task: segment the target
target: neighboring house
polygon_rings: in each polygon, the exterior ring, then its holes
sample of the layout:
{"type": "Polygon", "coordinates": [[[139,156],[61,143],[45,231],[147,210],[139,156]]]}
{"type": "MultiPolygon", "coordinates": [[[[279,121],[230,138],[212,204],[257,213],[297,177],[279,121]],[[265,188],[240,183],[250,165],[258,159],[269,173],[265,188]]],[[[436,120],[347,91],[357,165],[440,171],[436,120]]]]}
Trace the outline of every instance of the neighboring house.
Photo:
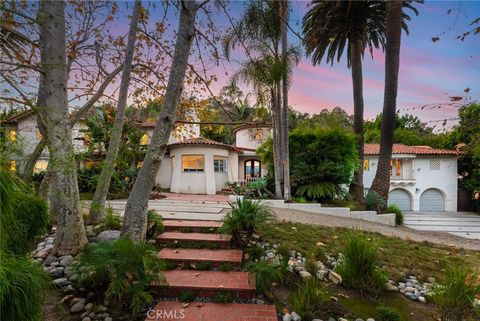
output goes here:
{"type": "MultiPolygon", "coordinates": [[[[432,148],[428,146],[408,146],[400,144],[394,144],[392,152],[390,190],[388,201],[389,205],[394,204],[404,211],[457,211],[457,191],[458,187],[457,172],[457,165],[458,151],[432,148]]],[[[364,177],[363,182],[365,187],[371,186],[378,165],[379,144],[366,144],[364,151],[365,156],[364,167],[364,177]]]]}
{"type": "MultiPolygon", "coordinates": [[[[233,146],[200,137],[200,124],[195,124],[198,120],[194,112],[186,112],[185,119],[194,123],[177,123],[169,138],[167,151],[155,179],[158,185],[175,193],[214,194],[222,190],[227,182],[244,182],[258,179],[266,175],[267,169],[255,151],[272,133],[270,125],[248,125],[237,127],[234,131],[236,140],[233,146]]],[[[395,204],[405,211],[457,211],[457,162],[458,152],[454,150],[436,149],[426,146],[408,146],[394,143],[391,165],[391,174],[389,204],[395,204]]],[[[33,149],[41,138],[33,112],[28,111],[10,118],[3,122],[7,127],[10,139],[19,141],[23,149],[22,155],[12,155],[12,168],[17,168],[22,171],[22,161],[33,149]]],[[[364,187],[370,187],[378,165],[379,144],[365,144],[364,187]]],[[[81,121],[73,130],[74,145],[77,152],[86,151],[84,144],[87,140],[81,130],[85,127],[81,121]]],[[[144,122],[139,124],[145,132],[140,143],[147,146],[155,126],[155,122],[144,122]]],[[[35,167],[35,172],[45,171],[49,158],[48,151],[45,150],[35,167]]],[[[139,168],[143,162],[138,163],[139,168]]]]}

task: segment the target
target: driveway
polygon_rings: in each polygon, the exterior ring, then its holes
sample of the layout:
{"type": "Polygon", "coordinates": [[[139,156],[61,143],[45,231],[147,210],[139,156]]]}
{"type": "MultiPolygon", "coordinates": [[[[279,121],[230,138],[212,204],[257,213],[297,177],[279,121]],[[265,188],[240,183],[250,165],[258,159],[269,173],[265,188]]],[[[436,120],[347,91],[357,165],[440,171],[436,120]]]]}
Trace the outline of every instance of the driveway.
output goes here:
{"type": "Polygon", "coordinates": [[[404,225],[413,229],[425,231],[447,232],[454,235],[472,239],[480,239],[480,216],[473,213],[463,212],[407,212],[405,215],[404,225]]]}

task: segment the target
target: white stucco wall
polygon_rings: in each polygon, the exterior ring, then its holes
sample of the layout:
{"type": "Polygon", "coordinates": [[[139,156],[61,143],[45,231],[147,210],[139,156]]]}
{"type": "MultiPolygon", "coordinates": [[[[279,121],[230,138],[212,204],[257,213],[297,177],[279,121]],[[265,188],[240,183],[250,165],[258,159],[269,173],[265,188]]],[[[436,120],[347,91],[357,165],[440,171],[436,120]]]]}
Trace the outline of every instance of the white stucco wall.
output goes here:
{"type": "Polygon", "coordinates": [[[257,149],[267,138],[271,136],[271,129],[267,127],[262,127],[260,128],[247,128],[236,131],[236,141],[235,146],[247,148],[257,149]],[[255,130],[262,130],[263,134],[263,139],[261,140],[257,140],[253,139],[252,134],[255,130]]]}
{"type": "MultiPolygon", "coordinates": [[[[441,155],[431,156],[418,155],[416,158],[413,158],[413,168],[415,180],[408,182],[391,181],[390,187],[390,191],[397,188],[402,189],[408,192],[412,201],[412,211],[420,211],[420,198],[423,192],[432,188],[439,190],[443,195],[445,199],[445,211],[457,211],[457,192],[458,188],[457,171],[457,161],[454,157],[450,157],[441,155]],[[440,162],[440,170],[430,170],[430,159],[438,159],[440,162]]],[[[378,163],[378,157],[367,156],[365,159],[369,160],[370,167],[368,171],[364,171],[363,183],[365,188],[370,188],[374,178],[378,163]]],[[[406,154],[398,158],[407,157],[406,154]]]]}
{"type": "Polygon", "coordinates": [[[227,162],[230,164],[229,150],[215,147],[208,147],[196,145],[181,145],[171,148],[170,152],[170,156],[173,157],[173,162],[171,180],[170,191],[176,193],[201,194],[214,194],[222,189],[224,185],[229,179],[231,168],[227,168],[228,174],[219,173],[215,173],[213,163],[214,156],[220,156],[228,158],[227,162]],[[182,155],[204,155],[204,172],[183,172],[182,167],[182,155]]]}
{"type": "Polygon", "coordinates": [[[171,186],[172,172],[173,166],[171,157],[165,157],[162,161],[161,163],[155,179],[155,183],[161,186],[161,188],[170,188],[171,186]]]}

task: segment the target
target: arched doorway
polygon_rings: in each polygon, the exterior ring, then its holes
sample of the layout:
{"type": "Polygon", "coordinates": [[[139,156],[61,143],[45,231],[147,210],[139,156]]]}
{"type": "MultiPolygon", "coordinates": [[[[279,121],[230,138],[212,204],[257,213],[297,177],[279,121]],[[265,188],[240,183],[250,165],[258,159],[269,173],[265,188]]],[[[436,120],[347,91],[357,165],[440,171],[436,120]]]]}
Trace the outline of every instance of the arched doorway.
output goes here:
{"type": "Polygon", "coordinates": [[[392,205],[393,204],[397,206],[400,210],[405,211],[411,211],[412,207],[411,197],[407,191],[402,189],[394,189],[389,193],[388,200],[388,205],[392,205]]]}
{"type": "Polygon", "coordinates": [[[432,212],[437,211],[444,211],[445,209],[445,199],[443,195],[439,190],[435,189],[431,188],[433,189],[428,189],[423,192],[420,198],[420,211],[432,212]]]}
{"type": "Polygon", "coordinates": [[[257,178],[261,177],[261,164],[260,160],[252,159],[244,161],[244,176],[246,180],[250,179],[251,178],[257,178]]]}

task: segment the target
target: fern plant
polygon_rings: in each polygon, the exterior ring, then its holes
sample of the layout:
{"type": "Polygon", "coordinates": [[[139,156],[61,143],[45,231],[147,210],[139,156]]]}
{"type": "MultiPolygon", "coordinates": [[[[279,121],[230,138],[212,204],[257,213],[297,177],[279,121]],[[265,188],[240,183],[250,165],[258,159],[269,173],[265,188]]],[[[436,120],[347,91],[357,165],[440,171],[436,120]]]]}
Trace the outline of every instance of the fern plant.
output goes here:
{"type": "Polygon", "coordinates": [[[283,277],[282,271],[280,266],[268,263],[264,261],[259,261],[257,262],[251,262],[246,265],[246,269],[250,272],[255,274],[256,282],[256,288],[260,291],[270,296],[271,295],[270,290],[271,287],[274,282],[278,283],[282,281],[283,277]]]}
{"type": "Polygon", "coordinates": [[[228,234],[232,233],[234,239],[237,244],[241,244],[241,236],[244,235],[249,239],[258,225],[266,222],[273,218],[273,214],[268,207],[250,199],[237,199],[235,203],[229,203],[232,209],[226,216],[223,221],[223,225],[219,228],[219,232],[228,234]]]}
{"type": "Polygon", "coordinates": [[[347,197],[348,193],[340,186],[336,184],[329,182],[316,182],[318,183],[313,183],[300,186],[297,191],[297,195],[311,199],[315,200],[334,199],[342,199],[347,197]]]}
{"type": "Polygon", "coordinates": [[[123,299],[129,299],[132,313],[136,315],[141,311],[144,303],[151,303],[153,299],[147,290],[152,282],[160,280],[160,271],[165,269],[165,263],[158,257],[155,249],[152,245],[144,243],[136,243],[129,239],[119,239],[109,243],[88,244],[79,257],[75,270],[78,275],[78,282],[82,285],[100,291],[107,303],[119,303],[123,299]]]}

